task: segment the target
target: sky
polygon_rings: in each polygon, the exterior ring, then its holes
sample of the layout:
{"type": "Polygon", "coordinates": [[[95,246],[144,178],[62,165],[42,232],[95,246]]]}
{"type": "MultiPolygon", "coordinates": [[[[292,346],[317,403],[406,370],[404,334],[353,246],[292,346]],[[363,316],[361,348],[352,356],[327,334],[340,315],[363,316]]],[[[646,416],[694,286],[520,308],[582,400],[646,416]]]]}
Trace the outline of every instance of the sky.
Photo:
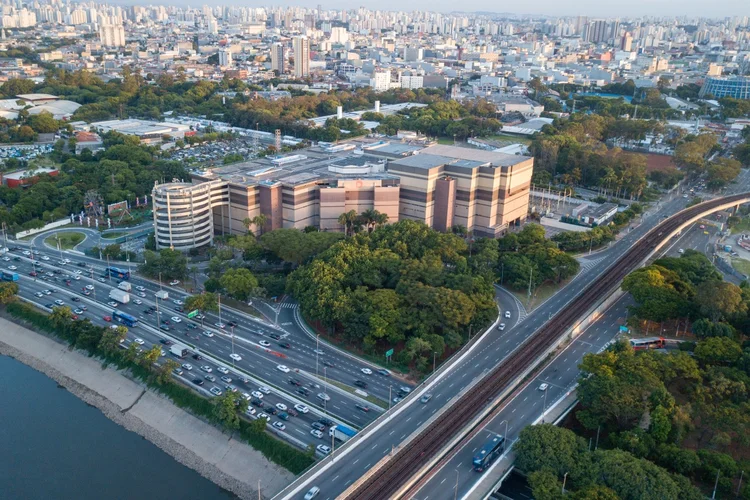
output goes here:
{"type": "Polygon", "coordinates": [[[413,0],[406,2],[402,0],[357,0],[311,0],[279,1],[215,0],[121,0],[114,3],[129,4],[156,5],[160,4],[199,8],[203,5],[233,5],[253,7],[262,6],[287,6],[316,7],[319,3],[325,9],[350,9],[362,6],[370,9],[399,10],[427,10],[445,12],[455,11],[458,7],[464,12],[481,11],[507,13],[558,16],[621,17],[662,16],[699,16],[717,18],[728,16],[750,16],[750,0],[637,0],[621,1],[583,0],[537,0],[533,2],[499,2],[495,0],[465,0],[459,3],[454,0],[413,0]]]}

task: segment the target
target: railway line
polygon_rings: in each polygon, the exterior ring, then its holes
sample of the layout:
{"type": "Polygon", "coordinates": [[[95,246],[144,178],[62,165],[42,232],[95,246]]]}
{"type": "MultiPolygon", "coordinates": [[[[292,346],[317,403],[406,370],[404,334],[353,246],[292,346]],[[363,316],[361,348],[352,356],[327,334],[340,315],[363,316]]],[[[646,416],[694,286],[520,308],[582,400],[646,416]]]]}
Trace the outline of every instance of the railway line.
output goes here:
{"type": "Polygon", "coordinates": [[[701,214],[733,202],[742,203],[750,199],[750,192],[708,201],[686,209],[658,224],[624,254],[597,280],[579,294],[569,305],[554,316],[521,346],[513,357],[495,367],[485,378],[455,402],[450,411],[443,412],[437,419],[354,490],[344,498],[362,500],[379,500],[393,497],[409,479],[415,476],[433,456],[440,452],[466,424],[472,420],[502,389],[506,387],[529,365],[542,355],[569,329],[580,319],[581,314],[602,298],[611,293],[627,274],[636,268],[649,256],[662,240],[686,222],[701,214]]]}

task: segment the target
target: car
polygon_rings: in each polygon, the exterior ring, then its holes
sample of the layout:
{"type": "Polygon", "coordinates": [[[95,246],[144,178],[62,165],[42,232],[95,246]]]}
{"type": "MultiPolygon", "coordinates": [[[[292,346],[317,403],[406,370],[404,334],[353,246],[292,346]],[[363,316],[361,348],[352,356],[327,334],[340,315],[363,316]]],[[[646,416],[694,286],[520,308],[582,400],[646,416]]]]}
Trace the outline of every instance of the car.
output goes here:
{"type": "Polygon", "coordinates": [[[238,389],[232,385],[228,384],[229,385],[225,385],[225,389],[228,391],[235,393],[239,390],[238,389]]]}
{"type": "Polygon", "coordinates": [[[42,258],[40,259],[44,261],[48,261],[51,259],[48,256],[44,255],[39,258],[42,258]]]}
{"type": "Polygon", "coordinates": [[[221,396],[223,393],[219,387],[213,386],[212,388],[211,386],[210,392],[216,396],[221,396]]]}
{"type": "Polygon", "coordinates": [[[51,295],[52,291],[47,289],[43,290],[42,289],[42,293],[44,293],[46,295],[51,295]]]}
{"type": "Polygon", "coordinates": [[[680,248],[678,251],[679,254],[684,254],[684,249],[680,248]]]}
{"type": "Polygon", "coordinates": [[[241,376],[240,379],[244,384],[249,384],[250,382],[250,381],[247,377],[241,376]]]}
{"type": "Polygon", "coordinates": [[[379,369],[377,372],[381,375],[385,376],[389,376],[391,375],[389,371],[385,369],[379,369]]]}
{"type": "Polygon", "coordinates": [[[101,283],[105,283],[106,281],[105,279],[100,277],[100,278],[97,279],[97,281],[101,283]]]}
{"type": "Polygon", "coordinates": [[[262,412],[257,415],[258,420],[259,419],[265,419],[266,421],[270,421],[271,419],[270,415],[267,414],[263,412],[262,412]]]}
{"type": "Polygon", "coordinates": [[[212,332],[208,331],[202,331],[201,334],[209,338],[214,337],[214,334],[212,332]]]}
{"type": "Polygon", "coordinates": [[[279,346],[286,349],[291,349],[291,344],[287,342],[282,342],[277,344],[279,345],[279,346]]]}
{"type": "Polygon", "coordinates": [[[183,301],[178,299],[174,299],[172,302],[176,305],[183,305],[184,303],[183,301]]]}
{"type": "Polygon", "coordinates": [[[112,307],[118,307],[119,304],[117,302],[113,301],[109,301],[108,304],[109,305],[112,307]]]}
{"type": "Polygon", "coordinates": [[[330,454],[331,450],[331,448],[327,446],[323,445],[318,445],[317,447],[316,445],[316,450],[323,455],[327,455],[330,454]]]}
{"type": "Polygon", "coordinates": [[[72,277],[74,278],[72,279],[79,280],[82,278],[80,276],[76,275],[72,277]]]}
{"type": "Polygon", "coordinates": [[[686,199],[688,198],[688,195],[687,194],[683,194],[683,196],[682,197],[686,199]]]}
{"type": "Polygon", "coordinates": [[[327,367],[335,367],[335,365],[331,362],[327,360],[323,360],[325,361],[322,361],[322,364],[327,367]]]}
{"type": "Polygon", "coordinates": [[[355,386],[365,389],[369,386],[368,385],[366,382],[359,380],[355,380],[354,383],[355,386]]]}
{"type": "Polygon", "coordinates": [[[184,312],[184,310],[181,306],[178,306],[174,307],[174,309],[176,312],[184,312]]]}
{"type": "Polygon", "coordinates": [[[4,256],[3,258],[4,262],[5,260],[6,262],[11,260],[11,258],[7,256],[4,256]]]}
{"type": "Polygon", "coordinates": [[[187,326],[188,329],[196,329],[199,327],[196,324],[192,323],[188,323],[187,326]]]}
{"type": "Polygon", "coordinates": [[[46,306],[45,307],[49,309],[51,309],[55,307],[56,306],[52,303],[48,303],[44,305],[46,306]]]}
{"type": "Polygon", "coordinates": [[[368,368],[363,368],[360,370],[363,374],[368,375],[372,375],[372,370],[368,368]]]}
{"type": "Polygon", "coordinates": [[[8,266],[8,269],[11,270],[16,270],[18,269],[17,266],[13,265],[8,266]]]}
{"type": "Polygon", "coordinates": [[[213,371],[211,367],[207,365],[204,365],[200,367],[201,370],[207,373],[211,373],[213,371]]]}
{"type": "Polygon", "coordinates": [[[248,406],[248,407],[245,412],[245,413],[251,416],[255,415],[256,413],[256,412],[255,408],[252,408],[252,406],[248,406]]]}
{"type": "Polygon", "coordinates": [[[360,404],[361,403],[357,403],[356,402],[355,407],[361,411],[365,412],[369,412],[370,410],[370,408],[368,406],[360,404]]]}
{"type": "Polygon", "coordinates": [[[146,291],[146,288],[142,286],[137,286],[134,288],[138,291],[146,291]]]}
{"type": "Polygon", "coordinates": [[[179,285],[180,281],[178,280],[173,280],[169,282],[170,287],[171,286],[175,286],[179,285]]]}
{"type": "Polygon", "coordinates": [[[177,323],[181,323],[182,322],[181,318],[177,317],[178,316],[174,316],[170,318],[173,322],[177,323]]]}
{"type": "Polygon", "coordinates": [[[321,439],[323,438],[323,434],[320,430],[316,429],[314,429],[310,431],[310,434],[319,439],[321,439]]]}
{"type": "Polygon", "coordinates": [[[230,358],[237,362],[242,360],[242,357],[239,355],[235,353],[231,353],[233,354],[230,354],[230,358]]]}
{"type": "Polygon", "coordinates": [[[232,378],[226,375],[223,375],[219,378],[223,381],[228,384],[232,382],[232,378]]]}
{"type": "Polygon", "coordinates": [[[269,336],[270,337],[275,340],[280,340],[281,338],[282,337],[278,334],[274,333],[270,333],[269,336]]]}
{"type": "Polygon", "coordinates": [[[143,304],[143,301],[137,298],[134,298],[133,301],[136,305],[140,305],[143,304]]]}
{"type": "Polygon", "coordinates": [[[187,363],[183,364],[182,363],[182,368],[186,370],[191,371],[193,368],[191,364],[187,363]]]}
{"type": "Polygon", "coordinates": [[[145,298],[146,297],[146,293],[142,292],[138,292],[138,294],[137,295],[142,298],[145,298]]]}
{"type": "Polygon", "coordinates": [[[284,373],[289,373],[291,370],[285,365],[277,365],[276,369],[277,368],[280,371],[284,373]]]}
{"type": "Polygon", "coordinates": [[[35,296],[39,298],[43,297],[44,295],[44,294],[40,292],[38,292],[34,293],[35,296]]]}
{"type": "Polygon", "coordinates": [[[261,386],[257,389],[261,392],[266,395],[272,394],[271,393],[271,389],[266,386],[261,386]]]}
{"type": "Polygon", "coordinates": [[[317,486],[313,486],[305,495],[304,500],[312,500],[319,494],[320,490],[317,486]]]}
{"type": "Polygon", "coordinates": [[[311,426],[316,430],[322,431],[326,429],[326,426],[320,422],[316,421],[311,423],[311,426]]]}
{"type": "Polygon", "coordinates": [[[297,386],[301,386],[302,384],[302,383],[299,379],[291,378],[287,381],[292,385],[297,386]]]}
{"type": "Polygon", "coordinates": [[[281,403],[278,403],[275,405],[278,410],[282,411],[286,411],[288,408],[285,404],[281,403]]]}
{"type": "Polygon", "coordinates": [[[270,342],[269,342],[265,340],[260,340],[259,343],[261,346],[268,347],[271,345],[270,342]]]}
{"type": "Polygon", "coordinates": [[[108,315],[106,315],[102,317],[103,320],[107,322],[111,322],[112,321],[112,317],[108,315]]]}
{"type": "Polygon", "coordinates": [[[58,299],[59,300],[55,300],[54,303],[59,306],[63,306],[64,304],[64,302],[62,300],[58,299]]]}
{"type": "Polygon", "coordinates": [[[258,399],[263,399],[264,395],[260,392],[258,391],[254,391],[250,394],[252,394],[252,396],[258,399]]]}
{"type": "Polygon", "coordinates": [[[222,366],[218,366],[217,369],[217,371],[223,374],[228,374],[229,372],[230,371],[226,368],[222,366]]]}
{"type": "Polygon", "coordinates": [[[234,321],[229,321],[228,323],[227,321],[227,326],[232,327],[237,327],[238,325],[239,324],[234,321]]]}
{"type": "Polygon", "coordinates": [[[299,387],[297,390],[297,393],[301,394],[299,395],[307,396],[311,393],[310,392],[307,388],[303,387],[299,387]]]}
{"type": "Polygon", "coordinates": [[[286,426],[280,421],[276,421],[271,425],[277,429],[282,430],[282,431],[286,429],[286,426]]]}
{"type": "Polygon", "coordinates": [[[705,229],[705,225],[702,224],[698,227],[701,229],[705,229]]]}
{"type": "Polygon", "coordinates": [[[171,340],[167,339],[160,339],[160,343],[164,345],[169,346],[173,344],[173,343],[171,340]]]}
{"type": "Polygon", "coordinates": [[[506,318],[511,318],[511,312],[509,311],[505,311],[504,316],[506,318]]]}
{"type": "Polygon", "coordinates": [[[200,378],[195,378],[197,379],[193,379],[193,383],[196,385],[201,386],[204,384],[204,380],[200,378]]]}
{"type": "Polygon", "coordinates": [[[175,374],[178,375],[182,375],[184,373],[183,370],[178,367],[173,370],[174,375],[175,374]]]}
{"type": "Polygon", "coordinates": [[[497,328],[499,331],[503,331],[504,330],[506,326],[505,323],[500,323],[497,328]]]}
{"type": "Polygon", "coordinates": [[[94,286],[89,284],[84,287],[87,290],[94,290],[94,286]]]}
{"type": "Polygon", "coordinates": [[[226,325],[224,323],[218,322],[214,324],[217,327],[221,329],[225,329],[226,325]]]}
{"type": "Polygon", "coordinates": [[[395,404],[399,403],[404,398],[398,396],[393,398],[392,402],[395,404]]]}
{"type": "Polygon", "coordinates": [[[164,331],[170,331],[170,330],[169,326],[162,324],[159,328],[164,331]]]}
{"type": "Polygon", "coordinates": [[[31,254],[28,250],[24,250],[22,253],[23,255],[28,256],[31,254]]]}
{"type": "Polygon", "coordinates": [[[271,415],[273,415],[277,414],[278,410],[274,407],[268,407],[264,409],[265,412],[271,415]]]}
{"type": "Polygon", "coordinates": [[[411,388],[407,386],[402,386],[399,388],[399,392],[406,394],[408,394],[411,392],[411,388]]]}
{"type": "Polygon", "coordinates": [[[92,293],[90,291],[86,290],[85,289],[82,293],[86,296],[88,296],[92,293]]]}
{"type": "Polygon", "coordinates": [[[317,398],[323,401],[329,401],[331,397],[324,393],[318,393],[317,396],[317,398]]]}
{"type": "Polygon", "coordinates": [[[420,399],[420,403],[425,404],[431,400],[432,398],[432,394],[430,393],[425,393],[420,399]]]}
{"type": "Polygon", "coordinates": [[[205,376],[204,374],[204,379],[208,380],[212,382],[214,382],[216,381],[216,377],[212,376],[214,375],[207,374],[205,376]]]}
{"type": "Polygon", "coordinates": [[[35,277],[37,276],[37,272],[36,271],[32,271],[28,273],[29,275],[30,276],[35,277]]]}
{"type": "Polygon", "coordinates": [[[263,405],[263,401],[257,398],[253,398],[250,402],[253,406],[262,407],[263,405]]]}
{"type": "Polygon", "coordinates": [[[538,388],[538,390],[542,391],[546,391],[548,389],[549,385],[548,383],[542,383],[538,388]]]}
{"type": "Polygon", "coordinates": [[[82,309],[77,308],[73,311],[76,315],[80,315],[83,314],[84,311],[82,309]]]}

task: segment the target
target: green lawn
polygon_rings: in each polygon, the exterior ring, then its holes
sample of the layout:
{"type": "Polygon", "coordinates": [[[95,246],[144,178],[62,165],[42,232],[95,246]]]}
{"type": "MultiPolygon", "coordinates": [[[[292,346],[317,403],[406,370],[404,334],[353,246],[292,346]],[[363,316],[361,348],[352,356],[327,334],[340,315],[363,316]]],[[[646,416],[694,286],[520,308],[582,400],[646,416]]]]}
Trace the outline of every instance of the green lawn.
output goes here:
{"type": "Polygon", "coordinates": [[[126,232],[114,232],[110,233],[104,233],[100,236],[104,239],[114,239],[125,236],[129,233],[126,232]]]}
{"type": "Polygon", "coordinates": [[[453,138],[443,137],[439,137],[437,142],[439,143],[437,144],[448,145],[454,145],[454,140],[453,138]]]}
{"type": "Polygon", "coordinates": [[[510,141],[514,143],[520,143],[528,146],[531,142],[531,140],[527,138],[506,134],[496,134],[498,135],[489,136],[488,138],[493,140],[504,141],[510,141]]]}
{"type": "Polygon", "coordinates": [[[518,291],[507,288],[511,293],[519,299],[529,313],[565,286],[569,282],[565,281],[558,284],[544,284],[533,290],[533,295],[530,302],[527,291],[518,291]]]}
{"type": "Polygon", "coordinates": [[[734,225],[731,230],[732,234],[737,234],[745,232],[750,232],[750,217],[743,217],[740,222],[734,225]]]}
{"type": "Polygon", "coordinates": [[[734,258],[732,261],[732,266],[738,271],[750,277],[750,261],[743,259],[738,258],[734,258]]]}
{"type": "Polygon", "coordinates": [[[58,233],[45,239],[45,243],[52,248],[57,248],[58,242],[58,238],[61,250],[68,250],[72,249],[79,244],[85,239],[85,235],[83,233],[75,232],[66,232],[62,233],[58,233]]]}

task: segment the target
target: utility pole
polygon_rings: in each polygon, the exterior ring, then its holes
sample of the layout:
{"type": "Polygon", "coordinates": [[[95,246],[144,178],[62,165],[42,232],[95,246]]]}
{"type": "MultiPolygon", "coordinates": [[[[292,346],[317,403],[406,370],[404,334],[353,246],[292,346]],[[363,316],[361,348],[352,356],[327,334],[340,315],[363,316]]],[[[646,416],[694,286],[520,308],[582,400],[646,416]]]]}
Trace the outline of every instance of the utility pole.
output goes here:
{"type": "Polygon", "coordinates": [[[318,376],[319,366],[318,362],[319,360],[319,340],[320,334],[317,334],[316,337],[316,377],[318,376]]]}
{"type": "Polygon", "coordinates": [[[232,351],[232,359],[233,369],[235,366],[235,362],[234,357],[233,357],[235,353],[234,348],[234,326],[232,326],[230,327],[231,331],[231,335],[232,351]]]}
{"type": "Polygon", "coordinates": [[[532,294],[532,284],[533,268],[530,268],[530,275],[528,289],[528,301],[530,305],[530,302],[532,294]]]}
{"type": "Polygon", "coordinates": [[[720,470],[717,470],[716,481],[715,479],[715,484],[711,498],[713,500],[715,499],[718,486],[718,482],[720,474],[720,470]]]}

